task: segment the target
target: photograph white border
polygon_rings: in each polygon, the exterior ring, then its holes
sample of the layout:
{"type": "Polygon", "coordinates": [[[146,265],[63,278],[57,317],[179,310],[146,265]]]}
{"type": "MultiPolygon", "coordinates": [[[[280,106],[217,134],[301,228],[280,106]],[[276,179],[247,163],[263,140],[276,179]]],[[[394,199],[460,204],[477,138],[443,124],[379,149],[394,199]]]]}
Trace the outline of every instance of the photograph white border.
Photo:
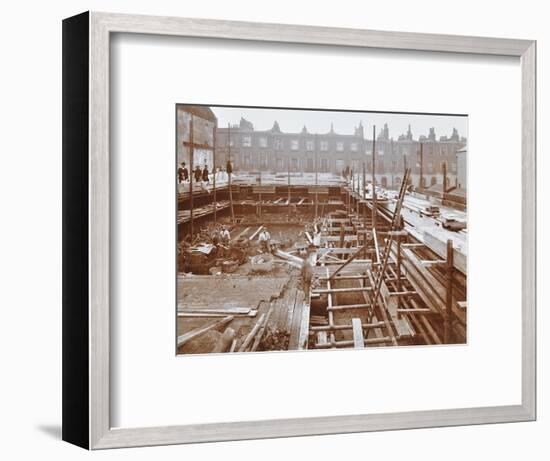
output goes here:
{"type": "Polygon", "coordinates": [[[324,434],[396,429],[535,420],[535,252],[536,246],[535,223],[535,41],[385,32],[300,26],[124,15],[107,13],[90,13],[90,116],[89,245],[90,271],[89,279],[90,439],[91,448],[105,448],[324,434]],[[143,428],[111,428],[109,419],[110,391],[109,263],[110,259],[109,109],[110,105],[109,82],[110,35],[115,32],[201,37],[391,49],[514,56],[520,58],[522,75],[522,231],[523,239],[522,258],[522,405],[396,413],[340,416],[143,428]]]}

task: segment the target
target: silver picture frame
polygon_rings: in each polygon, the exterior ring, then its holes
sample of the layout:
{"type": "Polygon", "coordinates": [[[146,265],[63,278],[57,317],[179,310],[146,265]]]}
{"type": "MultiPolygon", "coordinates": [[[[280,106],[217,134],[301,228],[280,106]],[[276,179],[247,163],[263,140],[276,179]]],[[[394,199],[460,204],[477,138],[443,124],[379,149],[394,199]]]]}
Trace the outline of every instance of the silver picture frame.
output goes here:
{"type": "Polygon", "coordinates": [[[63,440],[88,449],[97,449],[330,434],[510,422],[532,421],[536,419],[536,41],[529,40],[391,32],[308,26],[87,12],[63,20],[63,379],[63,440]],[[518,58],[521,66],[522,182],[522,398],[519,405],[371,414],[138,428],[112,428],[110,422],[110,168],[110,95],[109,88],[110,40],[113,33],[164,35],[187,37],[302,44],[484,55],[498,55],[518,58]]]}

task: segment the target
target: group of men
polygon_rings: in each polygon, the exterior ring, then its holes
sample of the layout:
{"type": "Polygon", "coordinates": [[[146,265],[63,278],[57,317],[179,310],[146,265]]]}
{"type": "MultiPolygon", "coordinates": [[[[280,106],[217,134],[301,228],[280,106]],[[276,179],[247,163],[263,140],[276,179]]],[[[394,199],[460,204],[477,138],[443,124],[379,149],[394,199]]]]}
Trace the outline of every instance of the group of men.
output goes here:
{"type": "MultiPolygon", "coordinates": [[[[202,170],[198,164],[194,171],[194,181],[198,183],[198,182],[202,182],[209,183],[210,181],[209,174],[208,165],[205,164],[202,170]]],[[[181,183],[189,181],[189,171],[187,167],[185,162],[182,162],[178,170],[178,182],[181,183]]]]}
{"type": "MultiPolygon", "coordinates": [[[[207,163],[202,169],[198,164],[193,172],[194,176],[194,182],[199,183],[210,183],[210,174],[207,163]]],[[[180,183],[189,182],[189,171],[187,167],[185,162],[181,162],[180,166],[179,166],[177,171],[178,175],[178,182],[180,183]]],[[[215,173],[217,180],[219,174],[228,175],[232,173],[232,165],[228,160],[226,170],[221,169],[217,168],[215,173]]]]}

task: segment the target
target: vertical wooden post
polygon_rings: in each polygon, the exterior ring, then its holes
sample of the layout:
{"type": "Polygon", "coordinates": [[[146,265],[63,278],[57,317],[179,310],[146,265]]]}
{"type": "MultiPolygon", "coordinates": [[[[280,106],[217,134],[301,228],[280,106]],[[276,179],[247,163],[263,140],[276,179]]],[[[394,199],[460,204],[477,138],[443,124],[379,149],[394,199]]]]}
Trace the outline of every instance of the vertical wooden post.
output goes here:
{"type": "Polygon", "coordinates": [[[372,228],[374,229],[376,226],[376,215],[377,211],[376,194],[375,186],[376,182],[375,174],[376,168],[376,156],[375,158],[376,146],[375,142],[376,134],[376,127],[377,126],[373,125],[373,133],[372,156],[372,228]]]}
{"type": "Polygon", "coordinates": [[[290,154],[289,152],[287,160],[288,166],[287,170],[288,188],[288,193],[287,197],[288,201],[288,219],[290,222],[291,208],[291,191],[290,187],[291,183],[290,178],[290,154]]]}
{"type": "Polygon", "coordinates": [[[228,125],[228,159],[226,171],[228,175],[228,180],[229,196],[230,202],[231,222],[233,223],[235,222],[235,218],[233,204],[232,190],[231,183],[231,178],[233,167],[231,161],[231,127],[229,122],[228,125]],[[231,171],[232,172],[228,171],[230,166],[231,171]]]}
{"type": "Polygon", "coordinates": [[[423,174],[423,143],[420,143],[420,167],[419,184],[419,188],[421,191],[424,187],[423,174]]]}
{"type": "Polygon", "coordinates": [[[214,213],[214,222],[217,223],[217,205],[216,184],[216,164],[217,166],[216,157],[216,142],[217,124],[217,120],[214,125],[213,144],[213,191],[214,213]]]}
{"type": "MultiPolygon", "coordinates": [[[[366,227],[367,215],[366,192],[366,166],[364,161],[362,164],[362,180],[361,191],[360,196],[362,200],[362,210],[363,232],[363,244],[366,244],[367,240],[366,227]]],[[[367,254],[365,249],[363,256],[364,259],[366,259],[367,254]]]]}
{"type": "Polygon", "coordinates": [[[194,155],[193,122],[193,116],[194,115],[190,114],[189,142],[190,164],[190,211],[190,236],[191,242],[193,242],[194,224],[193,207],[194,209],[193,198],[193,190],[194,168],[194,155]]]}
{"type": "Polygon", "coordinates": [[[314,144],[315,166],[315,217],[317,220],[318,214],[318,146],[317,148],[318,144],[317,134],[315,134],[314,137],[314,144]]]}
{"type": "Polygon", "coordinates": [[[351,211],[351,178],[348,178],[348,216],[351,211]]]}
{"type": "Polygon", "coordinates": [[[395,176],[394,159],[393,161],[394,156],[394,152],[393,139],[390,140],[390,144],[392,167],[392,180],[391,184],[392,190],[395,186],[395,176]]]}
{"type": "Polygon", "coordinates": [[[446,197],[448,188],[447,171],[447,162],[445,161],[442,166],[443,172],[443,182],[442,201],[442,205],[445,205],[446,197]]]}
{"type": "MultiPolygon", "coordinates": [[[[398,233],[397,238],[397,262],[396,267],[397,287],[397,291],[400,292],[402,291],[401,286],[402,286],[401,281],[401,237],[398,233]]],[[[398,296],[397,299],[398,307],[401,307],[402,301],[402,300],[401,296],[398,296]]]]}
{"type": "Polygon", "coordinates": [[[262,181],[261,168],[260,166],[259,175],[259,201],[258,206],[259,216],[260,220],[262,216],[262,196],[261,189],[262,181]]]}
{"type": "Polygon", "coordinates": [[[447,241],[447,250],[446,273],[447,279],[446,300],[446,304],[444,312],[444,343],[449,345],[452,341],[452,328],[451,324],[452,312],[452,296],[453,274],[453,242],[450,238],[447,241]]]}

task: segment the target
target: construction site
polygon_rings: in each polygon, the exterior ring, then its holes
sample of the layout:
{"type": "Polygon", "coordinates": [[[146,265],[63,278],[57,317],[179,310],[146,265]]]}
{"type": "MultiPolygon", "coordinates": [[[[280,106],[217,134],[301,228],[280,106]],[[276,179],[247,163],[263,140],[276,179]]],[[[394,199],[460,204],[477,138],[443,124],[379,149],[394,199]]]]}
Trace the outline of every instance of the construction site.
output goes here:
{"type": "Polygon", "coordinates": [[[341,173],[319,172],[316,159],[312,171],[291,171],[290,160],[286,172],[232,170],[231,145],[226,145],[230,157],[217,165],[216,137],[204,131],[216,130],[216,119],[191,107],[181,106],[188,124],[177,140],[184,146],[187,163],[178,161],[177,210],[177,354],[237,353],[455,344],[465,344],[467,339],[467,204],[464,197],[455,196],[445,177],[439,194],[424,190],[423,171],[420,164],[418,185],[412,179],[413,165],[404,158],[399,166],[401,180],[398,187],[384,187],[376,178],[377,147],[374,126],[371,153],[341,173]],[[194,174],[196,157],[208,153],[212,174],[194,174]],[[181,173],[186,164],[191,165],[190,172],[181,173]],[[367,162],[371,162],[371,174],[367,172],[367,162]]]}

